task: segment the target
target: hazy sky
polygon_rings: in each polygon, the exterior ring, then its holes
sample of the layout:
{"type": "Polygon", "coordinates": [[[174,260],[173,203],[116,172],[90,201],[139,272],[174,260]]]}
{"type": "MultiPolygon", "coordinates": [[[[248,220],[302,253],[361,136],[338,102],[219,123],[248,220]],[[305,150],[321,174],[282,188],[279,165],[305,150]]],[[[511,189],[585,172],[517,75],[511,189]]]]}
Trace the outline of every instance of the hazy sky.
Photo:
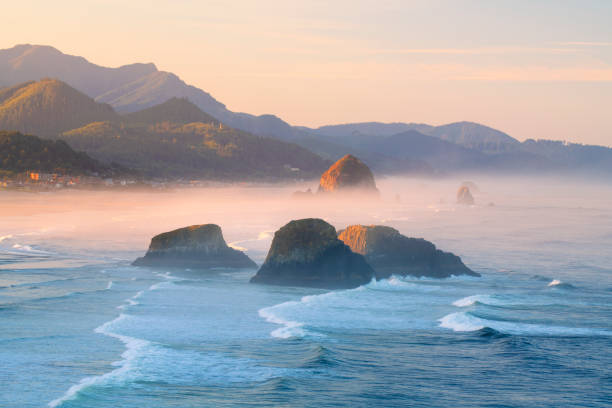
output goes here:
{"type": "Polygon", "coordinates": [[[360,121],[396,121],[441,124],[464,119],[496,127],[519,139],[548,138],[612,145],[612,1],[604,0],[445,0],[310,1],[102,0],[22,0],[3,5],[0,49],[23,43],[51,45],[66,53],[80,55],[99,65],[116,66],[134,62],[153,62],[162,70],[172,71],[186,81],[207,91],[232,110],[257,114],[274,113],[292,124],[309,126],[360,121]]]}

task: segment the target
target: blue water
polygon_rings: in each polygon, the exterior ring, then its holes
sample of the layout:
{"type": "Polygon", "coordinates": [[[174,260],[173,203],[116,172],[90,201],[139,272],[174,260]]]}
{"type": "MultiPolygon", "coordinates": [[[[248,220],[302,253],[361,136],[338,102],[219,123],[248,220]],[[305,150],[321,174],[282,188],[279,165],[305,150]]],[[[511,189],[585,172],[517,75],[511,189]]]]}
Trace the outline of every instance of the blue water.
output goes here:
{"type": "MultiPolygon", "coordinates": [[[[472,407],[603,407],[612,405],[612,208],[524,207],[516,206],[452,210],[455,215],[418,219],[402,218],[404,209],[395,207],[367,217],[393,225],[408,235],[417,228],[421,236],[433,237],[444,248],[460,252],[467,264],[484,275],[480,278],[423,279],[394,277],[354,289],[333,291],[255,285],[247,283],[255,270],[198,272],[186,270],[159,270],[131,267],[129,262],[142,252],[142,244],[127,248],[97,245],[95,251],[52,231],[35,235],[15,228],[0,240],[0,407],[201,407],[262,406],[321,407],[347,406],[472,407]]],[[[265,218],[256,222],[240,221],[247,234],[239,245],[253,250],[252,256],[261,263],[274,225],[266,225],[265,218]]]]}

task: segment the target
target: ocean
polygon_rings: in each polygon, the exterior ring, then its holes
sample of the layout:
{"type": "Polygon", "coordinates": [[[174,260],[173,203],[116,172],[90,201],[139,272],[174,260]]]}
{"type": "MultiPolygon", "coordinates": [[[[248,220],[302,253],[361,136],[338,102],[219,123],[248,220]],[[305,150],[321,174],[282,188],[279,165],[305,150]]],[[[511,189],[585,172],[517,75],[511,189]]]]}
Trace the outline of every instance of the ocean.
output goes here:
{"type": "Polygon", "coordinates": [[[609,185],[570,181],[481,179],[474,206],[456,206],[453,196],[461,180],[388,179],[379,181],[383,199],[377,203],[296,201],[288,198],[294,186],[253,186],[149,192],[110,192],[0,193],[0,406],[6,408],[47,407],[490,407],[612,407],[612,190],[609,185]],[[349,290],[325,290],[249,284],[255,270],[226,270],[200,271],[135,267],[129,263],[144,253],[153,234],[196,223],[218,222],[231,246],[243,249],[260,265],[264,260],[275,230],[293,218],[322,217],[340,229],[352,223],[390,225],[407,236],[422,237],[455,254],[483,277],[454,277],[442,280],[396,276],[349,290]]]}

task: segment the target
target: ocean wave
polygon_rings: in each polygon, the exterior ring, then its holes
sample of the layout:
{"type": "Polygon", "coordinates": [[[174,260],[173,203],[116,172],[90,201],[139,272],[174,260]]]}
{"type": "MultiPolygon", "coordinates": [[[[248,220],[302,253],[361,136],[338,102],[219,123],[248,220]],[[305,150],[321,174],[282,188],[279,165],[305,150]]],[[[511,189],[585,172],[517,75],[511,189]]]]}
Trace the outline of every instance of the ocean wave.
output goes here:
{"type": "Polygon", "coordinates": [[[568,283],[563,282],[557,279],[555,279],[551,281],[547,286],[553,288],[571,289],[575,289],[575,286],[572,285],[568,283]]]}
{"type": "Polygon", "coordinates": [[[260,317],[271,323],[283,326],[270,333],[272,337],[280,338],[325,337],[326,335],[313,327],[329,328],[348,327],[373,328],[382,326],[392,328],[403,327],[407,325],[423,325],[424,319],[419,316],[415,319],[406,320],[398,314],[383,314],[390,307],[410,308],[411,312],[418,308],[415,304],[423,300],[423,296],[403,296],[403,293],[413,295],[424,295],[427,299],[429,293],[441,290],[441,286],[433,285],[427,282],[410,282],[401,277],[392,276],[391,278],[377,281],[374,279],[367,284],[351,289],[332,291],[320,294],[303,296],[300,300],[284,302],[273,306],[263,308],[258,311],[260,317]],[[330,319],[329,314],[335,312],[336,319],[330,319]],[[399,296],[390,296],[396,292],[399,296]],[[309,326],[304,322],[313,322],[309,326]]]}
{"type": "MultiPolygon", "coordinates": [[[[131,363],[145,347],[150,346],[152,343],[146,340],[119,334],[112,330],[114,325],[126,319],[129,315],[121,313],[118,317],[97,327],[94,332],[118,339],[125,344],[126,350],[121,354],[122,360],[112,363],[119,368],[99,376],[87,377],[83,379],[78,383],[70,387],[63,396],[50,402],[48,406],[52,408],[60,405],[64,402],[76,398],[78,393],[82,390],[88,387],[105,382],[109,379],[121,376],[131,369],[131,363]]],[[[136,300],[144,294],[144,291],[139,291],[133,296],[125,301],[126,303],[117,307],[120,309],[138,304],[136,300]]],[[[109,288],[113,282],[110,280],[109,288]]]]}
{"type": "Polygon", "coordinates": [[[486,304],[499,305],[499,302],[496,302],[492,296],[488,295],[473,295],[466,297],[462,298],[452,303],[455,307],[466,307],[474,305],[478,303],[486,304]]]}
{"type": "MultiPolygon", "coordinates": [[[[59,288],[55,288],[55,294],[49,287],[45,287],[45,292],[41,293],[37,298],[36,296],[24,297],[18,301],[12,304],[20,304],[32,302],[32,303],[53,300],[57,300],[69,298],[74,297],[72,296],[86,295],[108,291],[108,287],[101,288],[97,289],[87,290],[80,290],[74,291],[64,290],[59,288]]],[[[42,290],[43,288],[37,286],[33,286],[29,288],[24,288],[30,290],[29,294],[32,295],[33,294],[32,290],[42,290]]]]}
{"type": "Polygon", "coordinates": [[[286,305],[299,303],[300,302],[290,301],[269,307],[260,309],[258,313],[260,317],[264,318],[267,322],[283,326],[283,327],[273,330],[270,334],[272,337],[284,339],[299,337],[303,337],[306,335],[306,331],[303,327],[305,323],[285,319],[275,314],[275,310],[286,305]]]}
{"type": "Polygon", "coordinates": [[[0,236],[0,243],[4,241],[5,240],[13,238],[13,235],[9,234],[10,235],[0,236]]]}
{"type": "Polygon", "coordinates": [[[418,278],[408,280],[404,277],[399,277],[393,274],[390,278],[378,280],[378,281],[374,279],[362,287],[368,290],[397,291],[411,290],[421,292],[430,292],[442,289],[441,286],[419,283],[418,278]]]}
{"type": "Polygon", "coordinates": [[[469,332],[478,331],[489,328],[501,333],[515,335],[550,336],[612,336],[612,332],[604,329],[592,328],[566,327],[503,321],[489,320],[478,317],[468,312],[456,312],[447,315],[438,320],[440,327],[450,329],[456,332],[469,332]]]}
{"type": "Polygon", "coordinates": [[[135,300],[139,298],[144,294],[144,291],[140,291],[130,298],[126,299],[124,304],[117,306],[117,309],[123,310],[131,306],[135,306],[141,303],[135,300]]]}
{"type": "Polygon", "coordinates": [[[302,368],[327,368],[332,367],[338,365],[338,361],[331,351],[327,348],[321,345],[316,345],[309,350],[306,355],[301,361],[299,365],[302,368]]]}
{"type": "Polygon", "coordinates": [[[16,243],[11,246],[12,250],[13,250],[18,253],[23,253],[39,255],[51,255],[52,253],[47,251],[36,249],[29,245],[16,243]]]}
{"type": "Polygon", "coordinates": [[[139,302],[138,302],[132,298],[126,300],[126,303],[125,303],[121,305],[117,306],[117,309],[123,310],[131,306],[135,306],[139,304],[139,302]]]}
{"type": "Polygon", "coordinates": [[[70,387],[63,396],[48,403],[48,406],[52,408],[59,406],[65,402],[76,398],[79,392],[88,387],[99,384],[104,383],[110,379],[117,378],[122,376],[131,369],[131,364],[143,351],[147,347],[151,345],[149,341],[119,334],[112,331],[113,325],[127,318],[129,315],[121,314],[116,318],[98,327],[93,331],[101,334],[118,339],[125,345],[126,349],[121,356],[123,359],[112,364],[118,368],[102,375],[83,378],[76,384],[70,387]]]}

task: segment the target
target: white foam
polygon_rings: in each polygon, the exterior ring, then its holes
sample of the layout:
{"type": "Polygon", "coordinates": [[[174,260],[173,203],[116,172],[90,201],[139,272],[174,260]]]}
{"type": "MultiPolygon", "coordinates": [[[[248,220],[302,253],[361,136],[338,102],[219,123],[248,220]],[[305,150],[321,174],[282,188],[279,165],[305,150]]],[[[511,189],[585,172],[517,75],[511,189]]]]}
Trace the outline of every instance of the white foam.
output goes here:
{"type": "Polygon", "coordinates": [[[502,333],[517,335],[548,336],[612,336],[612,332],[607,330],[594,328],[565,327],[503,321],[489,320],[480,318],[472,315],[468,312],[456,312],[445,316],[438,320],[440,323],[440,327],[451,329],[457,332],[465,332],[476,331],[488,327],[502,333]]]}
{"type": "Polygon", "coordinates": [[[552,287],[552,286],[556,286],[562,284],[563,282],[557,279],[555,279],[551,281],[547,286],[552,287]]]}
{"type": "Polygon", "coordinates": [[[157,290],[171,283],[167,281],[164,282],[159,282],[154,284],[150,286],[148,290],[153,291],[157,290]]]}
{"type": "Polygon", "coordinates": [[[109,281],[107,285],[106,290],[110,290],[113,286],[113,282],[114,283],[111,279],[111,281],[109,281]]]}
{"type": "Polygon", "coordinates": [[[126,303],[121,305],[117,306],[117,309],[123,310],[130,306],[134,306],[139,304],[140,303],[135,300],[143,295],[144,291],[139,291],[132,297],[125,300],[126,303]]]}
{"type": "Polygon", "coordinates": [[[445,316],[439,320],[440,323],[440,327],[451,329],[457,332],[474,331],[483,329],[485,326],[479,321],[480,319],[474,317],[463,312],[456,312],[445,316]]]}
{"type": "Polygon", "coordinates": [[[126,300],[126,304],[123,304],[119,306],[117,306],[117,309],[123,310],[130,306],[135,306],[139,304],[140,303],[136,301],[132,298],[130,298],[126,300]]]}
{"type": "Polygon", "coordinates": [[[0,236],[0,242],[3,242],[5,240],[10,239],[14,236],[9,234],[10,235],[0,236]]]}
{"type": "Polygon", "coordinates": [[[478,295],[474,295],[462,298],[452,303],[455,307],[466,307],[474,305],[477,302],[486,304],[495,305],[499,304],[501,302],[496,302],[491,296],[487,295],[480,295],[476,294],[478,295]]]}
{"type": "Polygon", "coordinates": [[[274,324],[282,325],[283,327],[274,330],[269,334],[273,337],[285,339],[295,337],[304,337],[306,333],[303,327],[304,323],[300,322],[283,319],[274,313],[274,309],[287,304],[292,303],[294,304],[298,302],[286,302],[272,307],[260,309],[258,312],[259,316],[263,318],[267,321],[274,324]]]}
{"type": "Polygon", "coordinates": [[[149,341],[119,334],[111,331],[113,325],[127,318],[128,315],[120,314],[117,318],[98,327],[94,331],[101,334],[118,339],[125,344],[126,350],[121,354],[122,360],[112,363],[118,368],[102,375],[84,378],[74,385],[70,387],[63,396],[50,402],[48,406],[52,408],[60,405],[69,400],[75,399],[80,391],[90,386],[102,383],[114,378],[121,377],[131,369],[131,364],[143,351],[143,349],[151,344],[149,341]]]}
{"type": "MultiPolygon", "coordinates": [[[[132,361],[140,355],[143,348],[152,344],[149,341],[119,334],[111,331],[113,325],[126,319],[129,316],[121,313],[118,317],[97,327],[94,332],[118,339],[125,344],[126,350],[121,354],[122,360],[112,363],[113,366],[118,366],[119,368],[99,376],[88,377],[84,378],[74,385],[70,387],[66,393],[61,397],[52,401],[47,405],[50,407],[56,407],[69,400],[76,398],[79,391],[92,385],[98,384],[123,375],[130,370],[132,361]]],[[[138,291],[135,295],[125,301],[127,303],[116,307],[122,310],[129,306],[133,306],[139,304],[135,299],[141,297],[145,291],[138,291]]],[[[112,286],[112,281],[110,281],[108,287],[112,286]]]]}

